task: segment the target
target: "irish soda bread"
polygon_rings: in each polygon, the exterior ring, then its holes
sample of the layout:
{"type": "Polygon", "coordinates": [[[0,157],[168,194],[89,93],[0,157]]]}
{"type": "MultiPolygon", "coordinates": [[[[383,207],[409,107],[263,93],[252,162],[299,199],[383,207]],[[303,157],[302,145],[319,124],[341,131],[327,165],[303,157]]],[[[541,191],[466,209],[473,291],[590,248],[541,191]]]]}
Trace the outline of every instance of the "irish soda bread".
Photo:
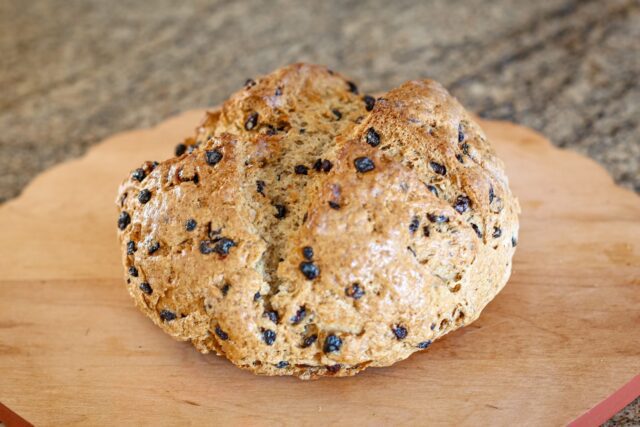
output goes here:
{"type": "Polygon", "coordinates": [[[219,109],[208,113],[193,137],[176,147],[176,156],[161,163],[148,162],[133,171],[120,188],[118,225],[128,289],[140,310],[176,339],[190,341],[200,352],[216,352],[242,368],[266,375],[293,375],[303,378],[352,375],[370,366],[388,366],[428,347],[438,337],[474,321],[507,282],[517,241],[519,205],[509,189],[503,166],[476,122],[440,84],[427,80],[408,82],[377,98],[359,93],[356,85],[324,67],[295,63],[258,79],[250,80],[219,109]]]}

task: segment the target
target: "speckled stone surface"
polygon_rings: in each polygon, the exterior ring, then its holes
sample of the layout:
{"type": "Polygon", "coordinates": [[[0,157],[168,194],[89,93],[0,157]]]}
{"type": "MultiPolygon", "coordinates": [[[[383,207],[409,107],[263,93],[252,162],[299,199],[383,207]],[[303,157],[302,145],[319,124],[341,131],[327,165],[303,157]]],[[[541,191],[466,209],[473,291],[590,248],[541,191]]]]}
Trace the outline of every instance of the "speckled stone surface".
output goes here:
{"type": "Polygon", "coordinates": [[[603,427],[611,427],[615,426],[620,427],[636,427],[640,426],[640,397],[635,399],[635,400],[605,423],[604,422],[603,427]]]}
{"type": "MultiPolygon", "coordinates": [[[[217,104],[242,85],[245,79],[291,62],[304,61],[325,64],[352,77],[367,92],[384,91],[409,79],[431,77],[443,83],[471,110],[485,117],[510,120],[538,130],[558,145],[582,152],[604,165],[618,183],[640,191],[640,0],[460,1],[294,1],[134,1],[0,0],[0,203],[17,195],[38,172],[61,161],[81,155],[87,148],[115,132],[153,125],[178,112],[217,104]]],[[[640,426],[640,404],[636,401],[626,418],[640,426]]]]}

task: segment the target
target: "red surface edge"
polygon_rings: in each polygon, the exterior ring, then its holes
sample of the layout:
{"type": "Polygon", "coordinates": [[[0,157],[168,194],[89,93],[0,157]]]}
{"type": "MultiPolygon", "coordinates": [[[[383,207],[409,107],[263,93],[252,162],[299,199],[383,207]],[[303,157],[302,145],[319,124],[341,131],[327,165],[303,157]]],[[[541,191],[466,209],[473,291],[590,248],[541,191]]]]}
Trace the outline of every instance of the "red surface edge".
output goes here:
{"type": "Polygon", "coordinates": [[[567,425],[570,427],[582,427],[599,426],[618,412],[640,395],[640,375],[638,375],[610,396],[585,413],[567,425]]]}
{"type": "Polygon", "coordinates": [[[33,427],[33,425],[28,422],[4,405],[0,401],[0,421],[7,427],[33,427]]]}

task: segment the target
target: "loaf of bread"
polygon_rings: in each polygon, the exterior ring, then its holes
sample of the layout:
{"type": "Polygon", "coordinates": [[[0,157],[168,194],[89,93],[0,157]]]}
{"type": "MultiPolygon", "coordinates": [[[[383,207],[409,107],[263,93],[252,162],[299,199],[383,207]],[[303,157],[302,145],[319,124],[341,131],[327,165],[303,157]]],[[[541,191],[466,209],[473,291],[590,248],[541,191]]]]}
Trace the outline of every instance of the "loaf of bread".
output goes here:
{"type": "Polygon", "coordinates": [[[517,241],[519,205],[510,190],[502,165],[477,123],[441,85],[430,80],[410,81],[377,98],[361,94],[355,84],[325,67],[295,63],[256,80],[250,80],[218,110],[209,112],[192,137],[177,146],[175,156],[161,163],[149,162],[134,170],[121,186],[117,200],[119,233],[128,289],[138,308],[175,339],[190,341],[201,353],[213,352],[254,373],[309,378],[352,375],[368,367],[388,366],[424,349],[441,336],[474,321],[507,282],[517,241]]]}

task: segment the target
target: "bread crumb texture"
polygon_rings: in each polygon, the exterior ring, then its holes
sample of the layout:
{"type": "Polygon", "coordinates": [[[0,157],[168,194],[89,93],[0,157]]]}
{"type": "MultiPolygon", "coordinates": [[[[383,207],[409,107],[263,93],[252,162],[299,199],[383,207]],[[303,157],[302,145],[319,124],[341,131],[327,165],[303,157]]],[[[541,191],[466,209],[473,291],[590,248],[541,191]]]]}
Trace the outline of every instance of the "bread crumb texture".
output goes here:
{"type": "Polygon", "coordinates": [[[218,110],[207,113],[194,135],[177,145],[175,156],[161,163],[147,162],[131,172],[119,189],[117,220],[128,289],[137,306],[163,330],[178,340],[190,341],[201,353],[213,352],[246,369],[266,375],[294,375],[304,379],[352,375],[368,367],[388,366],[426,348],[442,335],[474,321],[507,282],[517,241],[519,205],[509,189],[504,169],[482,131],[465,110],[441,85],[431,80],[410,81],[378,98],[360,93],[355,83],[322,66],[295,64],[248,82],[218,110]]]}

